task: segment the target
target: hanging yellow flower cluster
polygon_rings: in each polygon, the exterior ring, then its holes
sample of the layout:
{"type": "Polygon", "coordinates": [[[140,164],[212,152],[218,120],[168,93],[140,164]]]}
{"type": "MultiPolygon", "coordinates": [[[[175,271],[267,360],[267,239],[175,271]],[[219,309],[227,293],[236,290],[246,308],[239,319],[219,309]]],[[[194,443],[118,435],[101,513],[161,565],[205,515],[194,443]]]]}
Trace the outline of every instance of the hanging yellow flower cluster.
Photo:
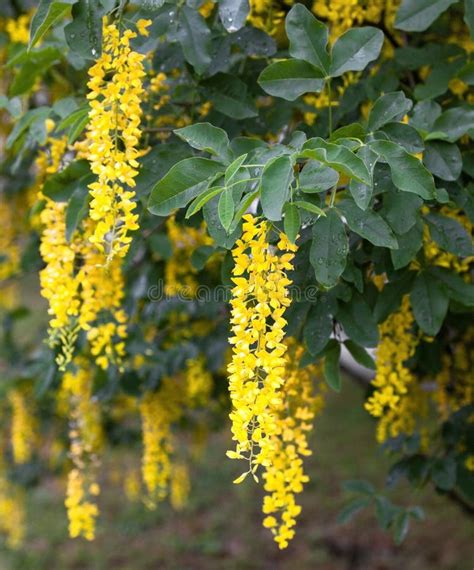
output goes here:
{"type": "Polygon", "coordinates": [[[210,393],[212,389],[212,377],[205,367],[205,363],[203,357],[187,360],[185,373],[173,378],[165,377],[162,381],[159,390],[155,392],[146,392],[140,404],[140,413],[142,421],[143,451],[142,473],[147,495],[147,506],[153,508],[170,493],[175,493],[176,502],[180,503],[176,496],[184,497],[186,488],[185,479],[182,468],[177,467],[183,463],[180,459],[174,460],[174,436],[172,432],[173,426],[182,417],[186,410],[190,410],[208,404],[210,393]],[[175,474],[179,481],[174,481],[175,474]]]}
{"type": "Polygon", "coordinates": [[[12,411],[11,430],[12,453],[14,462],[18,464],[22,464],[26,463],[31,459],[37,440],[37,427],[32,404],[31,405],[32,395],[28,391],[20,389],[13,389],[8,395],[12,411]]]}
{"type": "Polygon", "coordinates": [[[3,230],[0,233],[0,250],[2,253],[0,260],[0,308],[5,308],[10,309],[14,307],[17,300],[17,294],[15,286],[7,281],[19,271],[20,267],[20,254],[19,235],[17,222],[18,218],[18,214],[15,210],[16,204],[1,193],[0,194],[0,226],[3,230]]]}
{"type": "MultiPolygon", "coordinates": [[[[39,152],[36,162],[38,193],[37,197],[39,201],[44,201],[44,206],[40,214],[41,234],[40,253],[46,266],[40,272],[41,295],[49,301],[48,312],[51,316],[50,323],[50,337],[53,344],[59,336],[63,352],[58,356],[58,364],[62,367],[71,360],[74,345],[78,330],[74,320],[79,311],[78,284],[74,274],[75,262],[75,251],[66,238],[66,214],[67,202],[57,202],[45,196],[42,191],[42,186],[47,176],[58,171],[67,148],[67,141],[65,137],[58,138],[48,137],[46,148],[39,152]]],[[[48,123],[47,127],[50,131],[55,125],[48,123]]]]}
{"type": "Polygon", "coordinates": [[[69,416],[70,456],[73,466],[68,476],[67,495],[65,503],[67,510],[69,522],[69,533],[72,538],[81,536],[89,540],[93,540],[95,536],[96,521],[99,511],[96,502],[100,489],[96,479],[96,475],[99,459],[99,454],[103,446],[103,433],[101,423],[100,405],[93,400],[92,387],[93,379],[92,370],[86,360],[82,358],[76,358],[75,363],[76,371],[68,371],[64,374],[62,384],[62,393],[68,395],[69,416]]]}
{"type": "MultiPolygon", "coordinates": [[[[138,228],[134,187],[138,164],[137,160],[143,153],[137,148],[141,135],[140,124],[142,115],[141,102],[144,91],[142,81],[145,74],[143,63],[145,56],[130,49],[130,41],[137,34],[128,28],[121,35],[117,25],[104,23],[103,32],[103,50],[101,56],[89,70],[89,92],[87,96],[90,101],[89,121],[86,135],[88,144],[87,157],[91,165],[92,172],[98,176],[98,180],[89,185],[92,200],[90,206],[90,217],[95,223],[92,235],[89,238],[101,252],[105,252],[108,263],[117,255],[122,257],[127,253],[131,240],[130,233],[138,228]]],[[[146,27],[151,24],[151,20],[138,22],[138,29],[146,34],[146,27]]]]}
{"type": "Polygon", "coordinates": [[[177,511],[183,510],[187,503],[190,491],[190,481],[189,470],[187,464],[183,462],[178,462],[172,467],[170,490],[170,502],[173,508],[177,511]]]}
{"type": "Polygon", "coordinates": [[[400,309],[392,314],[379,326],[380,340],[377,348],[376,361],[376,374],[372,383],[375,388],[373,395],[365,402],[365,407],[373,417],[379,418],[376,437],[378,442],[383,442],[389,437],[394,437],[402,433],[412,433],[414,428],[414,419],[406,406],[410,407],[410,398],[406,397],[408,388],[416,382],[415,377],[406,365],[406,361],[413,356],[419,340],[413,333],[414,319],[408,296],[404,296],[400,309]]]}
{"type": "Polygon", "coordinates": [[[186,383],[187,397],[190,407],[194,408],[195,407],[207,405],[212,389],[212,375],[206,368],[204,357],[201,356],[194,359],[189,359],[186,363],[186,383]]]}
{"type": "Polygon", "coordinates": [[[230,396],[233,408],[231,414],[233,439],[237,442],[235,451],[227,451],[228,457],[244,459],[248,462],[248,469],[235,482],[241,482],[250,472],[256,480],[259,466],[268,466],[272,456],[272,439],[278,432],[278,420],[276,408],[280,405],[282,397],[281,390],[285,380],[284,375],[286,346],[283,342],[285,323],[284,314],[291,301],[288,295],[288,286],[292,283],[286,273],[292,270],[292,261],[296,248],[283,233],[276,247],[269,244],[267,236],[269,229],[267,223],[251,215],[244,215],[242,239],[237,240],[232,253],[235,263],[232,280],[234,284],[231,301],[231,324],[233,336],[228,340],[233,347],[233,357],[228,367],[230,396]]]}
{"type": "Polygon", "coordinates": [[[8,479],[3,458],[0,458],[0,533],[4,535],[7,546],[13,549],[19,548],[23,544],[26,532],[26,513],[24,496],[20,488],[15,485],[8,479]]]}
{"type": "Polygon", "coordinates": [[[157,503],[165,498],[168,492],[168,486],[171,474],[171,457],[173,450],[172,424],[179,419],[182,410],[180,393],[174,380],[170,378],[164,378],[158,392],[146,392],[140,404],[140,411],[142,422],[143,452],[142,471],[143,479],[147,493],[147,505],[151,508],[155,508],[157,503]]]}
{"type": "Polygon", "coordinates": [[[281,390],[281,400],[276,408],[277,418],[277,432],[273,438],[269,461],[263,474],[265,494],[263,505],[263,512],[266,516],[262,524],[271,530],[278,545],[282,549],[288,547],[288,541],[294,538],[296,519],[302,508],[296,503],[295,496],[302,492],[304,484],[310,480],[304,472],[303,459],[312,453],[308,445],[308,434],[312,429],[315,416],[320,413],[324,406],[324,398],[327,388],[321,371],[318,365],[313,364],[299,369],[300,360],[304,352],[304,348],[294,342],[290,342],[286,357],[285,380],[281,390]]]}
{"type": "Polygon", "coordinates": [[[193,252],[199,247],[212,244],[212,239],[208,234],[204,222],[197,228],[182,225],[177,223],[174,214],[167,219],[166,224],[167,233],[172,246],[172,255],[166,263],[165,270],[165,294],[169,296],[181,295],[191,299],[195,294],[197,286],[197,282],[195,278],[197,271],[191,263],[191,257],[193,252]]]}
{"type": "Polygon", "coordinates": [[[46,266],[40,271],[41,294],[49,301],[50,327],[50,338],[53,346],[59,341],[61,346],[61,352],[56,360],[63,371],[73,357],[77,335],[81,329],[86,331],[93,355],[98,365],[106,369],[111,362],[119,364],[126,348],[123,341],[126,336],[126,316],[121,307],[124,291],[124,282],[119,260],[114,260],[106,267],[102,256],[88,239],[93,229],[93,222],[89,219],[76,231],[69,242],[66,236],[66,215],[67,203],[54,201],[42,193],[42,183],[47,176],[58,171],[67,146],[65,138],[57,139],[50,137],[47,142],[47,149],[39,153],[36,163],[39,186],[38,200],[45,202],[40,215],[41,233],[40,253],[46,266]]]}

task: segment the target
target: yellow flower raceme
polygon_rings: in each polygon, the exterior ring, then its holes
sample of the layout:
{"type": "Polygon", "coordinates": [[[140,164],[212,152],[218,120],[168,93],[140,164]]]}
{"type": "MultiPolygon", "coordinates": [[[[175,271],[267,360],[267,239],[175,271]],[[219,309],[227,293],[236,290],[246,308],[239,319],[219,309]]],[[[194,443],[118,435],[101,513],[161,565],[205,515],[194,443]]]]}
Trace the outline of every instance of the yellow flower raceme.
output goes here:
{"type": "Polygon", "coordinates": [[[143,479],[148,495],[148,506],[152,508],[156,507],[156,503],[166,497],[171,475],[171,456],[174,447],[173,442],[172,425],[180,416],[182,411],[180,386],[172,378],[164,378],[158,392],[146,392],[140,404],[140,413],[142,421],[143,447],[143,460],[142,467],[143,479]]]}
{"type": "Polygon", "coordinates": [[[12,409],[12,415],[11,434],[13,458],[16,464],[22,464],[26,463],[31,459],[37,439],[36,422],[32,405],[28,400],[32,395],[20,389],[14,389],[9,394],[9,398],[12,409]]]}
{"type": "Polygon", "coordinates": [[[67,495],[65,502],[69,521],[69,533],[72,538],[82,536],[88,540],[93,540],[95,536],[96,520],[99,514],[96,498],[100,491],[96,478],[96,472],[99,460],[99,454],[103,446],[103,435],[100,410],[98,403],[93,400],[92,387],[93,378],[92,371],[86,361],[78,357],[75,362],[76,368],[74,372],[68,371],[63,375],[62,393],[68,397],[69,417],[70,456],[73,466],[68,476],[67,495]]]}
{"type": "Polygon", "coordinates": [[[228,451],[228,457],[244,459],[249,463],[248,471],[235,481],[240,483],[250,472],[255,478],[259,466],[267,467],[271,461],[272,439],[278,432],[278,417],[275,409],[282,400],[281,390],[284,383],[285,358],[286,346],[283,342],[285,323],[284,314],[290,303],[287,290],[291,282],[286,273],[292,269],[292,261],[296,247],[283,235],[275,248],[267,242],[268,223],[247,214],[244,218],[242,238],[237,241],[233,251],[234,260],[231,321],[233,336],[228,340],[233,346],[233,357],[228,367],[229,377],[229,388],[232,405],[231,417],[233,438],[236,443],[235,451],[228,451]]]}
{"type": "Polygon", "coordinates": [[[203,357],[199,357],[197,358],[188,360],[186,364],[186,383],[187,399],[190,407],[202,406],[207,404],[212,388],[212,375],[205,367],[205,361],[203,357]]]}
{"type": "Polygon", "coordinates": [[[375,388],[373,395],[367,400],[365,407],[371,415],[380,419],[377,430],[377,440],[382,443],[389,437],[394,437],[403,432],[408,433],[413,431],[410,414],[407,410],[408,398],[404,398],[410,385],[415,382],[414,376],[406,365],[406,361],[413,356],[419,340],[413,333],[414,317],[410,306],[409,297],[405,295],[399,310],[393,313],[379,326],[380,340],[377,350],[376,363],[376,375],[372,383],[375,388]],[[409,423],[408,427],[404,424],[409,423]]]}
{"type": "Polygon", "coordinates": [[[26,513],[24,495],[18,487],[8,480],[5,471],[6,468],[2,458],[0,464],[0,532],[4,535],[7,546],[14,549],[21,547],[24,541],[26,530],[26,513]]]}
{"type": "Polygon", "coordinates": [[[183,510],[187,504],[190,490],[190,480],[188,467],[185,463],[181,462],[174,464],[171,472],[170,491],[170,501],[173,508],[177,511],[183,510]]]}
{"type": "MultiPolygon", "coordinates": [[[[116,25],[104,23],[102,55],[89,70],[88,97],[90,103],[89,122],[87,128],[87,137],[88,145],[87,156],[94,174],[98,175],[98,180],[89,185],[91,195],[90,216],[95,223],[94,230],[89,238],[101,252],[105,252],[109,262],[115,255],[124,256],[128,250],[131,239],[130,233],[138,228],[138,216],[135,212],[136,206],[134,189],[138,165],[137,160],[141,154],[138,146],[141,134],[140,127],[142,113],[141,102],[144,91],[142,82],[145,75],[143,61],[145,56],[130,49],[130,40],[136,36],[135,32],[126,29],[121,35],[116,25]]],[[[139,29],[143,32],[151,22],[140,23],[139,29]]]]}
{"type": "Polygon", "coordinates": [[[303,470],[303,458],[312,454],[308,446],[308,433],[312,430],[314,417],[321,411],[324,405],[324,395],[327,389],[318,365],[310,365],[304,368],[298,368],[305,349],[301,346],[291,343],[286,356],[285,381],[281,390],[281,400],[276,408],[277,418],[277,432],[272,438],[268,464],[263,475],[265,494],[263,505],[263,511],[266,516],[262,524],[271,530],[278,545],[282,549],[288,547],[288,542],[295,534],[294,527],[297,518],[302,508],[296,503],[295,496],[302,492],[304,484],[310,480],[303,470]],[[317,391],[313,388],[317,382],[317,391]]]}

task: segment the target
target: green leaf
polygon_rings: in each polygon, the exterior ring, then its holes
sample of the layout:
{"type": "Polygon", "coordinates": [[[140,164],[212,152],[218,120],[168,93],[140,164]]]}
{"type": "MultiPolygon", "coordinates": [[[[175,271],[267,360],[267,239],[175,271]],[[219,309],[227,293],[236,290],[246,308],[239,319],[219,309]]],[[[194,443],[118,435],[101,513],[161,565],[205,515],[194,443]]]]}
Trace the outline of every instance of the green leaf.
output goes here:
{"type": "Polygon", "coordinates": [[[329,72],[330,60],[327,50],[328,36],[328,29],[322,22],[318,21],[310,11],[300,3],[296,3],[289,12],[286,18],[286,31],[290,45],[289,49],[290,55],[294,58],[304,60],[319,68],[326,74],[329,72]]]}
{"type": "Polygon", "coordinates": [[[245,153],[240,156],[233,161],[227,168],[225,172],[225,185],[228,185],[234,178],[245,161],[248,155],[249,154],[245,153]]]}
{"type": "Polygon", "coordinates": [[[474,39],[474,0],[464,0],[464,20],[470,31],[471,38],[474,39]]]}
{"type": "Polygon", "coordinates": [[[395,544],[399,545],[403,542],[407,535],[409,530],[410,522],[410,518],[407,512],[400,512],[395,519],[393,526],[393,533],[395,544]]]}
{"type": "Polygon", "coordinates": [[[395,28],[409,32],[424,31],[448,8],[458,0],[404,0],[398,11],[395,22],[395,28]]]}
{"type": "Polygon", "coordinates": [[[327,191],[335,185],[336,185],[339,179],[339,174],[333,169],[324,165],[317,161],[309,160],[303,168],[299,176],[300,190],[305,193],[315,193],[327,191]]]}
{"type": "Polygon", "coordinates": [[[218,212],[219,218],[224,229],[228,232],[233,219],[234,213],[234,202],[233,198],[232,189],[226,188],[220,196],[218,204],[218,212]]]}
{"type": "Polygon", "coordinates": [[[316,278],[318,282],[327,287],[331,287],[336,284],[345,267],[348,250],[348,241],[343,222],[334,209],[330,209],[327,213],[327,217],[321,217],[313,224],[313,238],[310,253],[310,261],[315,271],[316,278]]]}
{"type": "Polygon", "coordinates": [[[294,201],[294,205],[301,209],[303,209],[319,216],[324,216],[326,215],[324,211],[320,208],[309,202],[305,201],[297,200],[298,201],[294,201]]]}
{"type": "Polygon", "coordinates": [[[388,163],[391,170],[393,184],[402,191],[414,193],[427,200],[433,199],[435,194],[435,189],[433,177],[418,159],[408,153],[400,146],[395,143],[388,141],[374,141],[370,143],[371,148],[382,157],[388,163]]]}
{"type": "Polygon", "coordinates": [[[194,250],[191,256],[191,262],[194,268],[200,271],[204,268],[211,255],[215,252],[215,248],[212,246],[201,246],[194,250]]]}
{"type": "Polygon", "coordinates": [[[287,202],[284,207],[284,231],[291,243],[295,243],[298,233],[300,229],[301,221],[300,214],[298,208],[292,203],[287,202]]]}
{"type": "Polygon", "coordinates": [[[360,345],[352,340],[351,339],[343,341],[346,347],[356,362],[365,367],[372,370],[376,369],[375,363],[373,359],[367,351],[360,345]]]}
{"type": "Polygon", "coordinates": [[[179,142],[165,143],[159,144],[151,148],[151,150],[139,159],[139,173],[135,180],[136,183],[135,190],[140,199],[144,200],[148,199],[152,189],[156,183],[156,181],[161,179],[168,171],[173,166],[181,160],[189,157],[191,153],[190,147],[179,142]]]}
{"type": "Polygon", "coordinates": [[[397,234],[404,234],[410,230],[415,224],[419,218],[419,212],[423,202],[419,196],[398,191],[390,192],[384,194],[384,204],[383,208],[380,212],[397,234]]]}
{"type": "Polygon", "coordinates": [[[418,274],[415,280],[414,286],[410,296],[410,299],[416,321],[422,330],[427,334],[434,337],[439,331],[446,315],[449,303],[449,299],[440,283],[434,279],[428,272],[424,271],[418,274]]]}
{"type": "Polygon", "coordinates": [[[194,199],[189,206],[186,212],[185,218],[188,219],[189,218],[201,210],[204,205],[215,196],[222,192],[224,189],[223,185],[218,187],[211,187],[206,190],[201,194],[194,199]]]}
{"type": "Polygon", "coordinates": [[[191,157],[183,160],[174,165],[163,178],[156,183],[151,192],[148,208],[152,214],[164,216],[170,214],[174,209],[184,207],[192,199],[208,188],[207,183],[210,179],[224,170],[224,166],[218,162],[203,158],[197,157],[191,157]]]}
{"type": "Polygon", "coordinates": [[[431,236],[436,243],[443,249],[458,256],[468,257],[472,255],[473,250],[471,237],[463,226],[456,220],[450,217],[437,213],[431,213],[426,216],[426,220],[428,224],[431,236]]]}
{"type": "Polygon", "coordinates": [[[80,137],[87,125],[89,121],[89,115],[87,110],[81,114],[76,116],[76,119],[69,129],[68,138],[68,144],[72,144],[80,137]]]}
{"type": "Polygon", "coordinates": [[[221,113],[234,119],[238,120],[253,117],[258,115],[254,100],[248,94],[247,89],[247,85],[236,76],[221,73],[201,83],[207,96],[213,104],[214,108],[221,113]]]}
{"type": "Polygon", "coordinates": [[[425,146],[422,138],[415,128],[402,122],[390,122],[383,127],[382,130],[376,133],[376,138],[386,139],[388,137],[391,141],[399,144],[408,152],[412,154],[422,152],[425,146]]]}
{"type": "Polygon", "coordinates": [[[64,16],[70,9],[75,0],[65,1],[40,0],[40,2],[32,19],[30,31],[30,39],[28,49],[30,49],[40,41],[52,26],[64,16]]]}
{"type": "Polygon", "coordinates": [[[440,105],[434,101],[430,100],[425,100],[417,103],[414,108],[410,120],[410,124],[419,130],[422,131],[430,132],[436,119],[441,115],[442,109],[440,105]]]}
{"type": "Polygon", "coordinates": [[[303,146],[300,156],[305,157],[312,158],[319,161],[348,176],[368,185],[372,183],[370,174],[364,162],[350,150],[345,146],[332,143],[327,143],[319,137],[315,137],[308,140],[303,146]]]}
{"type": "Polygon", "coordinates": [[[105,10],[98,0],[79,0],[73,5],[72,12],[73,21],[64,28],[65,35],[67,43],[71,51],[79,55],[86,60],[96,59],[100,56],[102,49],[102,20],[105,10]]]}
{"type": "Polygon", "coordinates": [[[399,250],[390,250],[390,254],[394,267],[396,270],[406,266],[413,260],[420,249],[422,245],[423,233],[423,225],[419,219],[416,224],[407,232],[404,234],[396,236],[399,246],[399,250]]]}
{"type": "Polygon", "coordinates": [[[31,89],[35,85],[37,78],[44,74],[47,70],[61,59],[61,52],[55,47],[51,46],[29,52],[25,56],[21,66],[10,85],[9,90],[9,96],[13,97],[24,94],[31,89]]]}
{"type": "Polygon", "coordinates": [[[291,101],[308,92],[318,92],[322,90],[324,86],[324,82],[321,71],[306,61],[294,59],[289,59],[276,62],[271,64],[263,70],[258,79],[260,86],[269,94],[275,96],[291,101]]]}
{"type": "MultiPolygon", "coordinates": [[[[86,176],[90,175],[90,168],[87,160],[79,160],[73,162],[61,171],[50,176],[45,181],[42,191],[44,195],[53,200],[59,202],[65,202],[69,200],[72,195],[81,184],[86,176]]],[[[90,176],[90,180],[86,184],[92,181],[94,177],[90,176]]]]}
{"type": "Polygon", "coordinates": [[[375,305],[373,309],[373,314],[377,323],[383,323],[389,316],[400,308],[404,296],[411,291],[415,275],[413,271],[406,271],[400,278],[387,282],[383,289],[377,296],[375,305]]]}
{"type": "Polygon", "coordinates": [[[371,150],[369,146],[365,145],[358,151],[357,156],[363,160],[369,172],[371,183],[368,185],[353,179],[349,182],[349,190],[355,202],[360,209],[365,210],[368,208],[372,197],[374,188],[373,179],[374,168],[379,157],[376,153],[371,150]]]}
{"type": "Polygon", "coordinates": [[[217,196],[205,203],[203,211],[205,222],[206,222],[209,234],[213,239],[216,245],[227,249],[231,249],[238,238],[241,234],[241,228],[238,223],[235,228],[231,228],[230,236],[223,226],[219,218],[218,208],[219,200],[217,196]]]}
{"type": "Polygon", "coordinates": [[[304,330],[304,339],[305,345],[309,353],[314,356],[318,355],[326,346],[329,341],[332,332],[333,324],[333,320],[327,303],[325,303],[318,299],[318,301],[315,306],[311,307],[304,330]]]}
{"type": "Polygon", "coordinates": [[[451,108],[443,112],[436,120],[433,125],[433,131],[427,138],[428,141],[436,138],[441,138],[449,142],[455,142],[471,129],[474,128],[474,106],[470,105],[466,105],[459,107],[451,108]]]}
{"type": "Polygon", "coordinates": [[[440,141],[431,141],[426,143],[426,148],[423,157],[423,162],[427,168],[436,176],[447,181],[455,181],[460,176],[462,169],[462,156],[457,144],[440,141]]]}
{"type": "Polygon", "coordinates": [[[339,305],[338,311],[336,317],[343,327],[346,334],[354,341],[366,347],[375,347],[379,339],[377,324],[372,311],[363,297],[358,293],[354,293],[350,302],[339,305]]]}
{"type": "Polygon", "coordinates": [[[370,506],[371,502],[371,498],[358,498],[351,502],[342,509],[337,516],[337,524],[344,524],[349,522],[361,511],[370,506]]]}
{"type": "Polygon", "coordinates": [[[331,77],[337,77],[348,71],[362,71],[372,61],[378,58],[384,41],[384,33],[375,27],[367,27],[351,28],[341,35],[336,41],[332,48],[331,57],[330,73],[331,77]]]}
{"type": "Polygon", "coordinates": [[[226,132],[222,129],[214,126],[209,123],[197,123],[173,131],[177,136],[186,142],[195,149],[204,151],[219,157],[226,162],[230,158],[229,140],[226,132]]]}
{"type": "Polygon", "coordinates": [[[88,213],[90,196],[86,182],[84,179],[84,183],[76,187],[70,198],[66,211],[65,219],[66,227],[66,238],[68,242],[70,242],[76,229],[88,213]]]}
{"type": "Polygon", "coordinates": [[[365,480],[348,480],[343,482],[343,486],[344,490],[348,492],[370,496],[372,496],[375,494],[375,490],[372,484],[365,480]]]}
{"type": "Polygon", "coordinates": [[[340,366],[339,363],[341,349],[339,342],[334,339],[329,341],[328,346],[325,351],[324,366],[324,374],[326,381],[330,388],[337,392],[340,392],[341,386],[340,366]]]}
{"type": "Polygon", "coordinates": [[[177,38],[181,45],[185,59],[192,65],[198,74],[202,74],[207,68],[211,62],[211,33],[205,20],[197,10],[185,5],[179,10],[178,23],[177,38]]]}
{"type": "MultiPolygon", "coordinates": [[[[48,107],[37,107],[26,112],[15,124],[6,141],[6,148],[10,149],[23,133],[29,129],[34,128],[34,126],[38,124],[43,125],[45,121],[51,113],[51,109],[48,107]]],[[[44,134],[46,137],[46,132],[44,134]]]]}
{"type": "Polygon", "coordinates": [[[351,123],[351,124],[343,126],[333,131],[329,138],[329,142],[336,142],[340,139],[348,139],[346,138],[354,139],[358,139],[361,141],[365,140],[366,132],[363,126],[359,123],[351,123]]]}
{"type": "Polygon", "coordinates": [[[236,229],[242,217],[248,210],[253,201],[257,198],[259,191],[258,189],[254,191],[247,194],[243,197],[236,210],[232,224],[230,230],[232,233],[236,229]]]}
{"type": "Polygon", "coordinates": [[[338,204],[338,209],[340,209],[344,215],[351,230],[372,243],[377,246],[386,247],[393,249],[397,249],[398,245],[397,241],[389,225],[385,222],[381,216],[374,211],[370,210],[361,210],[352,200],[345,200],[338,204]]]}
{"type": "Polygon", "coordinates": [[[239,30],[245,25],[247,17],[249,13],[249,0],[219,0],[219,16],[222,23],[227,32],[231,33],[239,30]]]}
{"type": "Polygon", "coordinates": [[[390,122],[402,119],[410,110],[412,106],[412,101],[406,97],[402,91],[396,91],[398,92],[387,93],[378,98],[370,111],[368,122],[368,129],[373,132],[379,129],[390,122]]]}
{"type": "Polygon", "coordinates": [[[455,486],[456,482],[457,467],[456,462],[453,457],[447,457],[445,458],[438,458],[434,460],[431,470],[431,477],[436,486],[444,491],[449,491],[455,486]]]}
{"type": "Polygon", "coordinates": [[[442,282],[450,298],[451,299],[467,307],[474,307],[474,285],[471,283],[467,283],[458,273],[453,273],[449,270],[441,267],[433,267],[428,270],[435,276],[438,281],[442,282]]]}
{"type": "Polygon", "coordinates": [[[284,155],[271,160],[266,164],[261,176],[261,202],[263,213],[268,220],[277,221],[281,219],[282,211],[284,205],[289,195],[289,188],[293,178],[293,166],[289,156],[284,155]]]}

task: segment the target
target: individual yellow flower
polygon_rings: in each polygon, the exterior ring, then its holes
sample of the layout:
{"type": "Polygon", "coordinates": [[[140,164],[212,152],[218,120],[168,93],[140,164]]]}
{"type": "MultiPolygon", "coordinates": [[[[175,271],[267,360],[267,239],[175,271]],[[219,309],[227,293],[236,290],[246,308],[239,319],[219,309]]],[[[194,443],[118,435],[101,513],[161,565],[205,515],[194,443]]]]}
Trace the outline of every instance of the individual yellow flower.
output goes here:
{"type": "Polygon", "coordinates": [[[147,28],[152,24],[152,20],[148,19],[139,19],[136,23],[137,29],[139,34],[146,37],[149,36],[149,32],[147,28]]]}

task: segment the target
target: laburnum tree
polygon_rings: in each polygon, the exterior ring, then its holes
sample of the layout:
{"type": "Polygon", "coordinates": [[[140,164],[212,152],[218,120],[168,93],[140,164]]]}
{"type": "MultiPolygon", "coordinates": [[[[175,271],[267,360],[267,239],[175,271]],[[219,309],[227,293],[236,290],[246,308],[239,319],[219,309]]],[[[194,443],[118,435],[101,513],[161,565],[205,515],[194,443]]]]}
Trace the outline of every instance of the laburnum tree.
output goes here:
{"type": "MultiPolygon", "coordinates": [[[[195,456],[187,432],[201,439],[212,429],[227,430],[233,439],[226,456],[241,466],[235,482],[263,487],[262,522],[282,549],[293,539],[307,476],[304,459],[312,452],[308,437],[331,389],[344,399],[343,352],[367,369],[365,411],[373,418],[374,436],[393,460],[389,480],[405,478],[414,486],[429,485],[474,512],[474,422],[472,242],[474,207],[474,59],[474,5],[472,0],[319,0],[300,2],[289,0],[8,0],[0,6],[1,110],[0,264],[1,348],[0,528],[12,548],[21,544],[27,523],[20,486],[32,482],[23,472],[45,473],[48,466],[67,472],[66,507],[71,537],[94,538],[100,502],[101,456],[106,446],[121,446],[135,437],[142,440],[141,481],[129,481],[149,508],[168,498],[176,509],[183,507],[190,489],[189,465],[195,456]],[[31,336],[23,329],[27,302],[38,282],[30,275],[39,274],[40,293],[47,300],[47,329],[31,336]]],[[[342,521],[373,505],[382,525],[402,541],[411,519],[423,517],[420,508],[396,506],[366,480],[347,483],[355,498],[341,515],[342,521]]]]}

